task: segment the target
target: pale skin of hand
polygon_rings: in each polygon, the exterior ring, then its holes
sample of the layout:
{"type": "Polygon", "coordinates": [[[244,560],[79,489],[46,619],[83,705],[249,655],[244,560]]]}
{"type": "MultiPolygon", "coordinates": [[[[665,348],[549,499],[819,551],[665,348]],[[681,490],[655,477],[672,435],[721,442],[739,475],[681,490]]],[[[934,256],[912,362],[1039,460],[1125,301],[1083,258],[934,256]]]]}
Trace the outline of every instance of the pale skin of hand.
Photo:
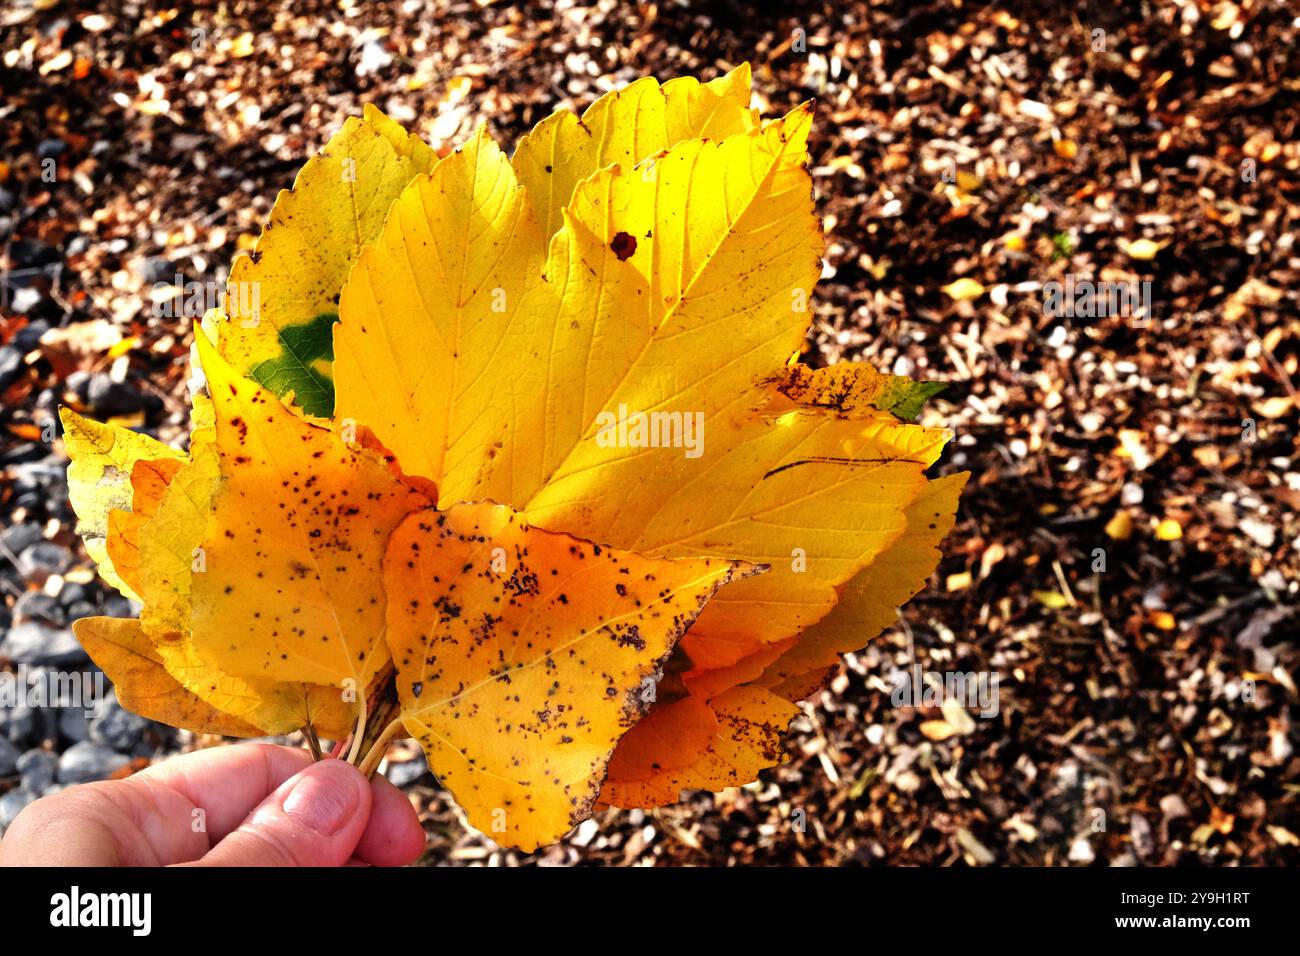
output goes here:
{"type": "Polygon", "coordinates": [[[422,853],[426,838],[408,798],[380,775],[369,781],[351,765],[333,758],[315,763],[305,750],[265,744],[243,744],[194,752],[168,760],[125,779],[79,785],[35,801],[21,812],[0,841],[0,866],[321,866],[360,865],[398,866],[413,862],[422,853]]]}

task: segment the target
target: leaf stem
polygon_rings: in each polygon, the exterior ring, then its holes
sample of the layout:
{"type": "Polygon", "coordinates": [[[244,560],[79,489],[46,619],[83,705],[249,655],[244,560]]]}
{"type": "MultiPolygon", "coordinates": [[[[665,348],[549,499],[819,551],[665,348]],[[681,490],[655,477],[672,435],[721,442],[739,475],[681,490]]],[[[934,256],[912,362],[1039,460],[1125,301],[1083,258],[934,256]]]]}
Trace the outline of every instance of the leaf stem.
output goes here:
{"type": "Polygon", "coordinates": [[[376,772],[386,753],[389,746],[394,738],[401,730],[403,726],[400,716],[390,722],[362,760],[358,767],[362,774],[369,778],[376,772]]]}
{"type": "Polygon", "coordinates": [[[323,757],[319,739],[316,731],[313,725],[308,723],[301,729],[304,735],[315,762],[319,762],[323,757]]]}
{"type": "Polygon", "coordinates": [[[356,765],[360,756],[359,752],[364,735],[368,711],[368,703],[366,698],[362,697],[360,701],[360,712],[353,736],[353,743],[347,757],[347,762],[356,765]]]}

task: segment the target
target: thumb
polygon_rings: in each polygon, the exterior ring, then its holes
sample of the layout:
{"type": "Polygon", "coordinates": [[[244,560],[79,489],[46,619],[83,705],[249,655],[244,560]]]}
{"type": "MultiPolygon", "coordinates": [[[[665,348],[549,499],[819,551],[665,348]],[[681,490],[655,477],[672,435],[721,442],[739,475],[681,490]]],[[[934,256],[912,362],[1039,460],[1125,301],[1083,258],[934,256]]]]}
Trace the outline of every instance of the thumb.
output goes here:
{"type": "Polygon", "coordinates": [[[355,767],[336,759],[327,759],[310,765],[277,788],[244,821],[198,861],[199,866],[339,866],[348,862],[365,830],[371,813],[372,796],[369,782],[355,767]]]}

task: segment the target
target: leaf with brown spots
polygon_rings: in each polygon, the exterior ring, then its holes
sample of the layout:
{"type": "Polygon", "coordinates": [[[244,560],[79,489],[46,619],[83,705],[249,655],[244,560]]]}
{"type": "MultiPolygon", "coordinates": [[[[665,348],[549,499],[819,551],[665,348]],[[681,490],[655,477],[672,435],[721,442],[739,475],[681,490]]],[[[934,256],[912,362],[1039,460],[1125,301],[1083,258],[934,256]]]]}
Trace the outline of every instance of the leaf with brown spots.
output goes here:
{"type": "Polygon", "coordinates": [[[408,512],[430,506],[429,500],[393,474],[384,460],[346,442],[334,431],[302,420],[263,388],[237,375],[201,335],[199,350],[216,411],[216,447],[222,479],[212,502],[203,549],[207,569],[192,580],[192,634],[199,653],[226,673],[243,677],[333,686],[360,696],[389,660],[384,634],[385,602],[381,560],[391,532],[408,512]]]}
{"type": "Polygon", "coordinates": [[[737,562],[706,559],[653,559],[534,528],[508,507],[488,504],[458,504],[442,512],[420,512],[408,517],[392,536],[384,567],[389,598],[388,639],[398,671],[398,690],[405,727],[424,747],[431,768],[466,811],[471,823],[500,842],[530,850],[556,840],[590,813],[616,741],[637,721],[652,695],[658,667],[713,593],[733,577],[757,570],[737,562]]]}
{"type": "MultiPolygon", "coordinates": [[[[206,533],[212,501],[221,480],[212,427],[196,430],[191,437],[191,458],[169,475],[158,503],[141,503],[152,515],[137,528],[138,579],[143,607],[140,622],[164,668],[184,688],[217,709],[270,735],[287,733],[311,724],[325,737],[345,737],[355,721],[356,702],[343,700],[336,687],[239,677],[224,672],[198,651],[191,630],[192,583],[196,577],[206,573],[206,558],[199,546],[206,533]]],[[[110,537],[110,550],[124,548],[110,537]]]]}
{"type": "MultiPolygon", "coordinates": [[[[853,362],[818,370],[794,363],[807,335],[824,246],[807,163],[811,104],[764,122],[750,109],[747,66],[711,82],[642,80],[603,98],[582,116],[552,115],[524,138],[511,161],[483,130],[443,161],[375,110],[349,123],[276,203],[272,231],[231,272],[235,311],[212,320],[233,370],[199,337],[212,402],[197,400],[191,458],[180,466],[133,464],[166,456],[145,442],[115,460],[93,441],[73,454],[85,479],[73,490],[89,547],[109,536],[97,559],[107,579],[145,598],[142,627],[167,673],[204,702],[259,728],[310,722],[341,734],[359,704],[342,700],[341,685],[374,705],[357,744],[386,740],[403,727],[421,738],[434,768],[481,829],[502,842],[531,847],[556,838],[597,803],[661,805],[688,788],[742,785],[782,758],[781,737],[800,697],[821,685],[841,654],[866,642],[930,574],[964,479],[927,480],[949,433],[908,423],[934,390],[853,362]],[[258,316],[239,312],[253,287],[263,292],[258,316]],[[400,701],[377,694],[398,666],[400,701]],[[291,391],[310,419],[274,399],[291,391]]],[[[352,747],[349,758],[373,768],[384,747],[352,747]]]]}
{"type": "Polygon", "coordinates": [[[836,607],[849,585],[872,567],[876,604],[915,592],[926,578],[913,561],[891,568],[884,558],[909,531],[907,510],[927,489],[926,473],[950,436],[946,430],[908,424],[934,386],[909,382],[855,362],[818,371],[789,361],[806,337],[823,244],[813,204],[806,145],[814,114],[808,105],[761,125],[747,113],[740,72],[706,86],[678,84],[679,101],[646,79],[602,99],[582,120],[560,113],[538,125],[508,164],[484,132],[402,195],[380,237],[348,279],[335,332],[339,413],[371,426],[406,469],[438,483],[441,505],[487,499],[509,503],[536,526],[574,534],[648,556],[738,559],[771,565],[767,574],[732,584],[711,600],[675,651],[684,692],[705,702],[761,679],[836,607]],[[690,103],[708,100],[713,132],[673,133],[702,122],[690,103]]]}

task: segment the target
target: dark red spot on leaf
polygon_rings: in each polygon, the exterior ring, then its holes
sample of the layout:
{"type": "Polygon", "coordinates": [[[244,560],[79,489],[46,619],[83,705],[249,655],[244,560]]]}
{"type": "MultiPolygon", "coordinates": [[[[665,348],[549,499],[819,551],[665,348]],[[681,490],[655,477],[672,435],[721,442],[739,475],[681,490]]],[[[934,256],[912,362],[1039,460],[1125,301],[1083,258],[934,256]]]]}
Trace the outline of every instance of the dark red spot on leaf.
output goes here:
{"type": "Polygon", "coordinates": [[[611,249],[620,261],[624,261],[631,257],[635,252],[637,248],[637,240],[630,234],[626,232],[619,232],[614,237],[611,243],[611,249]]]}

